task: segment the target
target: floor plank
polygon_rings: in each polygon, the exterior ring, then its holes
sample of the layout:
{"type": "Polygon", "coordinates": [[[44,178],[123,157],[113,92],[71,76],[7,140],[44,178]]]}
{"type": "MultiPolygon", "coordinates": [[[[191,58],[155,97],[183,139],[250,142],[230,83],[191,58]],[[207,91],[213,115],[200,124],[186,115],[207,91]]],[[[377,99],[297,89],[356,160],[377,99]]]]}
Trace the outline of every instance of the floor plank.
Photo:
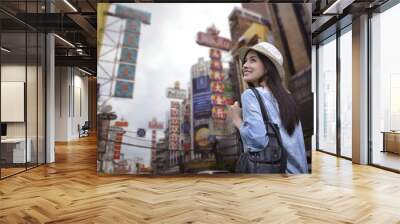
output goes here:
{"type": "Polygon", "coordinates": [[[373,167],[353,164],[347,160],[337,158],[320,152],[313,152],[313,172],[309,175],[286,176],[276,175],[227,176],[169,177],[98,176],[96,172],[96,138],[91,137],[64,144],[56,144],[56,163],[42,166],[0,181],[0,223],[400,223],[400,175],[373,167]]]}

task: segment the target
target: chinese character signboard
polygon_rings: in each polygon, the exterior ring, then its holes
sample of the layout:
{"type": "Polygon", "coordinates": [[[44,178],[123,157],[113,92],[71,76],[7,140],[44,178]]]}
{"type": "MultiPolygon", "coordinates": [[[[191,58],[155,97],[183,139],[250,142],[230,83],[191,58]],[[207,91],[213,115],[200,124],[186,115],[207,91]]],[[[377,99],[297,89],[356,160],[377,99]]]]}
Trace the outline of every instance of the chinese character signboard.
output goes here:
{"type": "Polygon", "coordinates": [[[164,127],[163,123],[159,122],[158,122],[156,118],[153,118],[148,124],[148,128],[151,129],[160,129],[160,130],[164,128],[164,127]]]}
{"type": "Polygon", "coordinates": [[[139,43],[140,35],[141,23],[150,24],[150,13],[145,12],[135,9],[128,7],[117,5],[115,9],[115,13],[112,15],[126,19],[125,27],[123,37],[119,59],[119,66],[117,72],[117,80],[115,84],[113,97],[132,98],[133,96],[133,92],[127,92],[134,90],[134,83],[135,79],[136,67],[138,56],[139,43]]]}
{"type": "MultiPolygon", "coordinates": [[[[218,36],[219,32],[215,26],[212,27],[208,28],[206,33],[199,32],[197,36],[197,43],[200,45],[210,47],[209,55],[210,59],[208,76],[209,74],[210,99],[211,117],[209,135],[224,135],[228,134],[229,130],[227,122],[227,106],[232,100],[232,94],[225,92],[226,85],[231,91],[231,83],[224,70],[221,58],[221,50],[229,51],[231,48],[231,40],[224,38],[218,36]]],[[[196,97],[193,95],[194,113],[196,115],[196,109],[201,105],[196,105],[196,97]]]]}
{"type": "Polygon", "coordinates": [[[211,34],[202,32],[198,32],[197,35],[197,43],[200,45],[211,47],[223,50],[229,51],[231,48],[231,41],[228,39],[221,37],[215,36],[211,34]]]}
{"type": "Polygon", "coordinates": [[[208,28],[206,33],[202,32],[198,32],[196,42],[200,45],[212,48],[219,49],[227,51],[229,51],[231,48],[232,43],[229,39],[221,37],[218,36],[219,32],[219,30],[217,30],[215,26],[211,26],[213,27],[208,28]]]}
{"type": "Polygon", "coordinates": [[[146,12],[135,9],[129,7],[125,7],[117,4],[115,12],[115,16],[118,16],[126,19],[137,20],[148,25],[150,24],[151,14],[146,12]]]}
{"type": "Polygon", "coordinates": [[[114,95],[115,97],[128,98],[132,98],[133,90],[133,84],[132,82],[122,81],[116,81],[114,95]]]}
{"type": "Polygon", "coordinates": [[[126,32],[124,36],[123,42],[122,45],[123,47],[134,48],[138,48],[139,46],[139,33],[132,33],[126,32]]]}
{"type": "Polygon", "coordinates": [[[170,115],[169,134],[169,150],[178,150],[179,148],[180,121],[179,120],[180,110],[180,106],[179,102],[175,101],[171,101],[170,111],[170,115]]]}
{"type": "Polygon", "coordinates": [[[140,33],[141,26],[141,22],[138,20],[134,20],[128,19],[130,20],[127,20],[126,24],[125,33],[140,33]]]}
{"type": "Polygon", "coordinates": [[[135,65],[125,64],[120,64],[118,69],[117,78],[120,79],[134,81],[135,77],[135,73],[136,67],[135,65]]]}
{"type": "Polygon", "coordinates": [[[225,100],[223,95],[224,91],[224,85],[223,81],[224,73],[221,62],[220,57],[216,57],[216,55],[220,55],[221,54],[219,50],[215,49],[210,49],[210,53],[211,63],[210,71],[211,85],[210,83],[212,95],[211,96],[211,100],[213,105],[212,110],[212,116],[214,120],[225,120],[227,116],[227,109],[225,104],[225,100]]]}
{"type": "Polygon", "coordinates": [[[120,59],[120,62],[124,62],[134,64],[136,64],[137,58],[137,51],[136,49],[126,48],[122,48],[120,59]]]}

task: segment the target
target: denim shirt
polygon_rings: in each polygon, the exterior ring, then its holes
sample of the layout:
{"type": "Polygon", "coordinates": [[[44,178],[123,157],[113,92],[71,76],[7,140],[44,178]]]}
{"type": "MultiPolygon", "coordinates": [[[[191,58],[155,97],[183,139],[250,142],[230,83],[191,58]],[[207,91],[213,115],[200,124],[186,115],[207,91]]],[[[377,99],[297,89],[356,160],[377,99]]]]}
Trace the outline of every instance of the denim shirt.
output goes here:
{"type": "MultiPolygon", "coordinates": [[[[288,156],[286,173],[293,174],[304,173],[308,173],[308,169],[302,128],[300,121],[296,126],[294,131],[290,137],[283,125],[280,118],[278,103],[270,90],[263,89],[262,87],[256,87],[263,99],[270,120],[278,125],[280,132],[283,144],[287,152],[288,156]]],[[[268,143],[268,138],[262,116],[258,101],[251,89],[246,89],[241,97],[242,107],[243,121],[239,129],[244,147],[244,151],[256,152],[264,149],[268,143]]]]}

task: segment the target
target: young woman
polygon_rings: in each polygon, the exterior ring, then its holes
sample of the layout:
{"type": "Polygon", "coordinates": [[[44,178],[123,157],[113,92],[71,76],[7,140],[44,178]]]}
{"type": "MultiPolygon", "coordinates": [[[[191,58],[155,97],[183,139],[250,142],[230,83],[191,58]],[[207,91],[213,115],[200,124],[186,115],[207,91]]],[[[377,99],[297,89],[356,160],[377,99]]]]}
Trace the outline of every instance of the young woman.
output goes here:
{"type": "MultiPolygon", "coordinates": [[[[284,75],[283,62],[283,58],[279,50],[271,44],[266,42],[255,44],[253,47],[240,49],[240,57],[244,81],[251,87],[255,87],[264,102],[266,110],[271,121],[278,125],[283,145],[287,154],[286,169],[285,173],[293,174],[308,173],[308,169],[302,128],[295,102],[290,94],[284,87],[282,83],[282,79],[284,75]]],[[[260,152],[267,146],[269,138],[266,134],[266,130],[262,116],[260,106],[254,93],[250,89],[246,89],[241,96],[242,110],[236,101],[230,108],[228,114],[239,131],[243,142],[245,152],[260,152]],[[243,108],[243,120],[241,115],[243,108]]]]}

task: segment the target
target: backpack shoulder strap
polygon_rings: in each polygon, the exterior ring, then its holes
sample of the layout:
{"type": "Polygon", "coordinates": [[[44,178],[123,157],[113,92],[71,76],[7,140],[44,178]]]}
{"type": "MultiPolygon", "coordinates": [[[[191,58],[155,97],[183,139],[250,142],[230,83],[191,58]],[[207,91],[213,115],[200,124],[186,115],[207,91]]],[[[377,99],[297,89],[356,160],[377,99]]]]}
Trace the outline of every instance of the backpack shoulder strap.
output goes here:
{"type": "Polygon", "coordinates": [[[268,112],[266,111],[264,102],[261,97],[257,89],[253,87],[250,87],[251,91],[252,90],[255,95],[260,106],[261,113],[264,121],[264,125],[265,123],[266,127],[269,122],[269,119],[268,112]]]}

